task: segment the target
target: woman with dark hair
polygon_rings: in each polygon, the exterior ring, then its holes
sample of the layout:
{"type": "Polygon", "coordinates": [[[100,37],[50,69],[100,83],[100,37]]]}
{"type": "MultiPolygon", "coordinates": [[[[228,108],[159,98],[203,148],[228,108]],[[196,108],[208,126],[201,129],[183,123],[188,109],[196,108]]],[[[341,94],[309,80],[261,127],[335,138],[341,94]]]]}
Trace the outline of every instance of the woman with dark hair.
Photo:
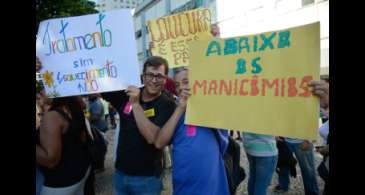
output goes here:
{"type": "Polygon", "coordinates": [[[41,195],[84,195],[84,190],[85,182],[91,170],[91,156],[88,150],[86,141],[88,136],[85,124],[85,119],[83,111],[85,107],[85,104],[80,96],[76,96],[74,97],[63,97],[53,99],[51,106],[48,112],[44,113],[39,133],[39,142],[36,146],[36,157],[37,163],[41,166],[41,170],[44,176],[44,184],[41,191],[41,195]]]}

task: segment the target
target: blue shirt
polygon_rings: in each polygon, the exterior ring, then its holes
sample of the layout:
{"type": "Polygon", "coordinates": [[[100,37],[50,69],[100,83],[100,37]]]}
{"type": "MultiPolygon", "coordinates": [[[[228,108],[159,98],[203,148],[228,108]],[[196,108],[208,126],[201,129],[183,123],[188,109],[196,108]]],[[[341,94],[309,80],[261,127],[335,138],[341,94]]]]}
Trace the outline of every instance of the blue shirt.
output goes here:
{"type": "Polygon", "coordinates": [[[213,132],[210,128],[205,127],[185,125],[184,120],[185,116],[183,115],[180,119],[177,125],[173,136],[172,143],[173,177],[173,194],[176,195],[225,195],[229,195],[229,191],[224,164],[223,157],[228,145],[228,132],[223,130],[218,130],[219,144],[213,132]]]}
{"type": "Polygon", "coordinates": [[[107,122],[106,124],[104,113],[104,107],[100,99],[101,98],[97,98],[97,99],[90,103],[89,108],[90,113],[92,116],[99,115],[99,118],[91,123],[91,125],[95,127],[99,130],[103,132],[106,132],[108,129],[107,122]]]}

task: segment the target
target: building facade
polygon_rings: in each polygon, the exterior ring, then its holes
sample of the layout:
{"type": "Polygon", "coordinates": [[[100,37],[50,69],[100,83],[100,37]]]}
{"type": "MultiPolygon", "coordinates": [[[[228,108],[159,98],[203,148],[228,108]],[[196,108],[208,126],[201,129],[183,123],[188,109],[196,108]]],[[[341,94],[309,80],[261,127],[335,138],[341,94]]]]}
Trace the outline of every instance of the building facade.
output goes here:
{"type": "Polygon", "coordinates": [[[209,8],[212,14],[212,23],[218,23],[221,31],[221,37],[223,38],[253,34],[269,31],[284,29],[307,24],[319,21],[320,23],[321,71],[321,75],[328,74],[329,68],[329,0],[143,0],[136,8],[134,14],[134,23],[136,35],[138,58],[141,67],[144,61],[149,55],[148,49],[149,41],[148,31],[146,25],[146,21],[175,13],[200,7],[209,8]]]}
{"type": "Polygon", "coordinates": [[[329,75],[329,0],[230,0],[228,5],[227,1],[221,0],[217,0],[217,18],[221,31],[222,38],[246,35],[289,28],[316,22],[320,21],[320,45],[321,51],[320,57],[321,75],[329,75]]]}
{"type": "Polygon", "coordinates": [[[139,3],[140,3],[144,0],[97,0],[96,2],[96,6],[99,11],[102,12],[111,10],[116,9],[121,9],[125,8],[128,9],[132,9],[137,7],[139,3]]]}

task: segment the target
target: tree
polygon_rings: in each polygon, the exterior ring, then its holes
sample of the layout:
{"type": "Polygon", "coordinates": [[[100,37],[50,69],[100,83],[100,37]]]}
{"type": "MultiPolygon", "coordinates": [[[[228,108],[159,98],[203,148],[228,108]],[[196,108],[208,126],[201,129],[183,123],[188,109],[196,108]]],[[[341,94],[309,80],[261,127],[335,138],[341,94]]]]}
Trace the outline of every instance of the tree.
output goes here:
{"type": "Polygon", "coordinates": [[[36,0],[36,33],[38,30],[38,26],[41,21],[52,18],[68,17],[73,16],[77,16],[81,15],[97,13],[98,12],[95,8],[95,3],[88,0],[36,0]]]}

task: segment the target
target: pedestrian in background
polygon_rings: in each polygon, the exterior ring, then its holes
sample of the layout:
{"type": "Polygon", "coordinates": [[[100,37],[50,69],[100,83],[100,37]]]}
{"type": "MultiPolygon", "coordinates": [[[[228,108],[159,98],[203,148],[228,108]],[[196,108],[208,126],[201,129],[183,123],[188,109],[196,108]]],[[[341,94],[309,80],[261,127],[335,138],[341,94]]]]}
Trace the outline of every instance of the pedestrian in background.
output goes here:
{"type": "Polygon", "coordinates": [[[277,165],[278,157],[278,151],[276,145],[276,141],[275,137],[270,135],[266,135],[244,132],[243,135],[243,146],[246,152],[249,163],[248,191],[249,195],[266,195],[268,188],[271,183],[272,177],[277,165]]]}

